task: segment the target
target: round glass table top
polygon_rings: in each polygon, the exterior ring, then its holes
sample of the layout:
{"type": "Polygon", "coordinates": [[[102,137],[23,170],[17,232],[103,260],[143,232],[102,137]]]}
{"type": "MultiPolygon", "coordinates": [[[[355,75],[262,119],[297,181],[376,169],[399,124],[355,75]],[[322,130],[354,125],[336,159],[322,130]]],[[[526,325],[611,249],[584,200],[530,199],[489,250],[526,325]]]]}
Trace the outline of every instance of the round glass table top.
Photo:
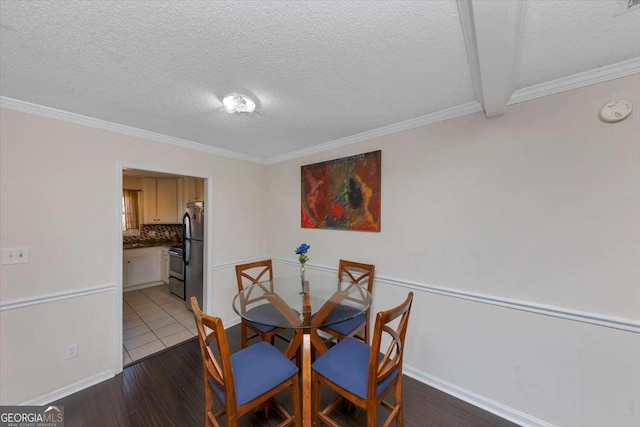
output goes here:
{"type": "Polygon", "coordinates": [[[311,328],[327,326],[349,320],[363,314],[369,307],[371,303],[371,296],[365,287],[355,283],[340,281],[334,277],[306,275],[304,282],[299,274],[295,276],[278,277],[248,286],[235,296],[233,303],[233,310],[244,319],[256,324],[280,328],[311,328]]]}

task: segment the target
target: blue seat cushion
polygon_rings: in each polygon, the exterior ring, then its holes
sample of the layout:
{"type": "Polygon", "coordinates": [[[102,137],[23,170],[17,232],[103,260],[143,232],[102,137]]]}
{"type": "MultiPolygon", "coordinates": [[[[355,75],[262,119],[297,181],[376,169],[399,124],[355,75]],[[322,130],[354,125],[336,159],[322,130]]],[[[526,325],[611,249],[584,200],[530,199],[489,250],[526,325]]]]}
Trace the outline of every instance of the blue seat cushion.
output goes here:
{"type": "Polygon", "coordinates": [[[360,310],[350,306],[342,305],[338,305],[327,317],[325,320],[325,324],[330,323],[341,318],[350,317],[353,317],[348,320],[342,322],[329,325],[327,328],[340,333],[344,335],[348,335],[359,328],[365,322],[366,318],[364,313],[357,314],[360,310]]]}
{"type": "MultiPolygon", "coordinates": [[[[362,398],[366,399],[369,362],[369,357],[371,350],[370,346],[357,339],[350,338],[341,341],[318,358],[312,365],[312,369],[341,387],[362,398]]],[[[377,398],[382,392],[398,375],[397,367],[384,379],[377,386],[377,398]]],[[[378,353],[379,361],[385,356],[381,353],[378,353]]]]}
{"type": "MultiPolygon", "coordinates": [[[[231,358],[236,394],[236,402],[239,406],[252,400],[270,390],[295,374],[299,370],[291,361],[273,346],[265,342],[259,342],[233,354],[231,358]]],[[[210,383],[223,405],[226,401],[224,391],[210,378],[210,383]]]]}
{"type": "MultiPolygon", "coordinates": [[[[257,320],[261,320],[265,323],[287,325],[288,323],[280,311],[271,304],[263,304],[247,310],[246,316],[257,320]]],[[[250,324],[265,333],[277,329],[273,326],[268,326],[260,323],[248,321],[250,324]]]]}

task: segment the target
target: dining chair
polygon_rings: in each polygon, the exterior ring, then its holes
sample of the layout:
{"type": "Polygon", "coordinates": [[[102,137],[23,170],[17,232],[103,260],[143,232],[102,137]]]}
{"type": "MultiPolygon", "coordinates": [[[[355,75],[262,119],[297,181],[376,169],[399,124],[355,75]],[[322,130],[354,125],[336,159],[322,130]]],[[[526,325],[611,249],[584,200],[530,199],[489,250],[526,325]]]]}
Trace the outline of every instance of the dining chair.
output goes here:
{"type": "MultiPolygon", "coordinates": [[[[363,313],[359,314],[347,321],[318,328],[331,336],[329,340],[342,340],[348,337],[355,337],[369,344],[369,328],[370,310],[368,309],[363,313]]],[[[338,277],[339,280],[358,284],[366,287],[369,294],[372,294],[375,270],[375,265],[356,262],[341,259],[339,262],[338,277]]],[[[356,311],[358,310],[347,305],[339,305],[336,310],[347,311],[352,310],[356,311]]],[[[326,319],[326,323],[331,323],[332,314],[329,314],[326,319]]],[[[337,311],[332,316],[339,316],[337,311]]]]}
{"type": "Polygon", "coordinates": [[[285,356],[269,343],[261,342],[230,355],[226,333],[221,319],[202,312],[195,297],[191,297],[191,304],[198,333],[203,365],[205,396],[205,427],[211,426],[220,427],[219,418],[226,415],[226,426],[236,427],[240,416],[263,404],[272,404],[283,419],[279,427],[295,425],[301,427],[299,374],[297,367],[285,356]],[[286,389],[290,389],[292,415],[278,402],[273,397],[286,389]],[[217,398],[224,408],[214,413],[214,402],[217,398]],[[205,327],[212,331],[207,334],[205,327]]]}
{"type": "MultiPolygon", "coordinates": [[[[261,281],[273,279],[272,259],[267,259],[259,261],[237,265],[235,266],[238,292],[242,292],[247,286],[252,286],[261,281]]],[[[241,320],[241,348],[247,347],[248,341],[254,338],[259,337],[263,341],[267,341],[274,345],[275,336],[287,342],[291,341],[286,337],[279,334],[284,330],[284,328],[277,328],[247,321],[243,317],[241,320]],[[252,331],[253,335],[249,335],[252,331]]],[[[248,315],[251,310],[261,310],[260,317],[264,318],[266,316],[276,318],[283,318],[282,313],[275,308],[272,304],[263,304],[252,308],[247,311],[248,315]]],[[[241,301],[242,306],[255,301],[241,301]]]]}
{"type": "Polygon", "coordinates": [[[414,293],[410,292],[404,302],[393,308],[377,313],[371,345],[350,337],[341,341],[315,360],[312,366],[312,413],[314,425],[319,427],[321,422],[336,427],[340,426],[328,416],[343,398],[365,410],[367,415],[366,427],[377,427],[377,408],[379,404],[391,412],[382,425],[388,426],[395,420],[396,426],[403,427],[402,394],[402,372],[405,337],[414,293]],[[339,396],[324,409],[320,409],[320,393],[323,384],[339,396]],[[393,404],[386,402],[385,397],[393,389],[393,404]],[[383,339],[386,344],[384,354],[381,350],[383,339]]]}

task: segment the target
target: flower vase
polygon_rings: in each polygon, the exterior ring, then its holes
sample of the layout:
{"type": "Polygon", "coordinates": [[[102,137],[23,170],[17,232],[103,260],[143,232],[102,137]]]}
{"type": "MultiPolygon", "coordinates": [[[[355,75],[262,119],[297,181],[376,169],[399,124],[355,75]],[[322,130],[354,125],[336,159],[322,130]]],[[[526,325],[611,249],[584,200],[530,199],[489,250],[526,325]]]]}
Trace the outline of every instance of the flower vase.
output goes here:
{"type": "Polygon", "coordinates": [[[301,263],[300,273],[301,285],[301,290],[300,294],[304,294],[305,278],[305,264],[303,263],[301,263]]]}

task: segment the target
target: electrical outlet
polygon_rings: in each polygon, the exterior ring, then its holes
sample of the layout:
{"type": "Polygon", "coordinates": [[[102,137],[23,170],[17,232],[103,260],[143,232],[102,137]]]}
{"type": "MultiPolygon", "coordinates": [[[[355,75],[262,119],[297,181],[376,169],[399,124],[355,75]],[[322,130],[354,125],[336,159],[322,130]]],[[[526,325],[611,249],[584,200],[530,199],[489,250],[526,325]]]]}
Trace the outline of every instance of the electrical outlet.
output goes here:
{"type": "Polygon", "coordinates": [[[8,264],[29,263],[29,247],[23,247],[21,248],[3,248],[2,260],[2,264],[8,264]]]}
{"type": "Polygon", "coordinates": [[[66,353],[66,359],[70,359],[78,357],[78,345],[76,344],[72,344],[65,347],[66,353]]]}

